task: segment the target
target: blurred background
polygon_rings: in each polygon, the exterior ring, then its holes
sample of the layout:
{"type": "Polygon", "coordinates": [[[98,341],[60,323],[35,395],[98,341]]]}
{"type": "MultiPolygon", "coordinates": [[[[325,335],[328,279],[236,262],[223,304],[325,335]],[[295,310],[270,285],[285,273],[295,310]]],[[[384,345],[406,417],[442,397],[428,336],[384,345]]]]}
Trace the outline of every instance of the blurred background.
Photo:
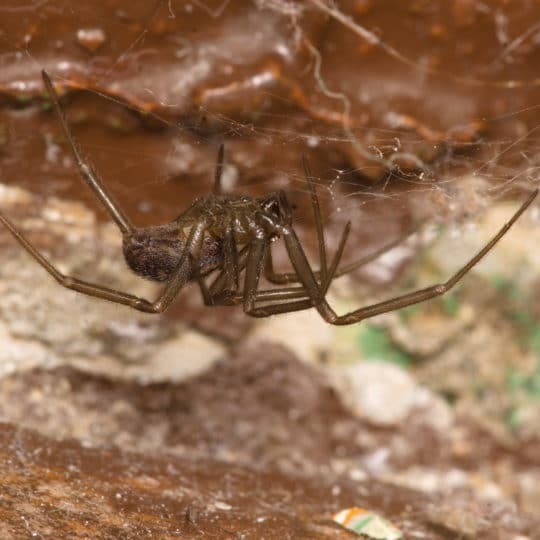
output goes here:
{"type": "MultiPolygon", "coordinates": [[[[204,307],[197,286],[188,286],[165,314],[150,316],[63,289],[5,231],[0,230],[0,413],[4,455],[3,538],[108,538],[354,538],[331,520],[343,508],[361,507],[390,519],[406,538],[538,538],[540,497],[540,314],[537,309],[540,226],[535,202],[493,251],[446,296],[350,326],[332,327],[313,310],[255,320],[236,307],[204,307]]],[[[446,280],[490,240],[538,184],[540,5],[530,0],[372,2],[368,0],[141,1],[107,0],[79,5],[66,0],[7,1],[0,8],[0,208],[62,272],[152,299],[159,289],[129,272],[122,258],[120,233],[83,182],[41,79],[42,68],[49,72],[77,141],[107,187],[137,226],[166,224],[211,189],[219,144],[225,143],[224,188],[230,193],[258,196],[284,189],[295,210],[294,227],[315,267],[318,259],[315,231],[301,158],[307,157],[321,199],[327,244],[332,254],[346,222],[353,223],[343,263],[378,254],[371,262],[334,282],[328,299],[339,313],[446,280]]],[[[291,269],[285,252],[276,241],[275,262],[281,270],[291,269]]]]}

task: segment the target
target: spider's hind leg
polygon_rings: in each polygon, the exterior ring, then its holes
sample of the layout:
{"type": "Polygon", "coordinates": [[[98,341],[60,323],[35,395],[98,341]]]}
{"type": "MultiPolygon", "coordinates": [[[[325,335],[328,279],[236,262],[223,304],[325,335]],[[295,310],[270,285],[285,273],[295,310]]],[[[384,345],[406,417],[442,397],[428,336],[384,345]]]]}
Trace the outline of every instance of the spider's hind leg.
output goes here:
{"type": "Polygon", "coordinates": [[[205,222],[200,222],[191,229],[177,268],[166,284],[160,295],[155,301],[151,302],[145,299],[134,295],[76,278],[72,276],[63,274],[38,251],[33,245],[11,222],[7,217],[0,213],[0,222],[5,226],[24,249],[63,287],[94,297],[125,305],[142,312],[149,313],[161,313],[166,310],[189,280],[192,268],[190,263],[189,256],[192,250],[197,246],[204,234],[206,226],[205,222]]]}
{"type": "Polygon", "coordinates": [[[149,312],[153,312],[151,303],[145,299],[113,289],[81,280],[71,276],[63,274],[38,251],[34,246],[15,226],[7,217],[0,213],[0,221],[9,231],[24,249],[62,286],[87,295],[111,301],[117,303],[127,305],[140,311],[149,312]]]}

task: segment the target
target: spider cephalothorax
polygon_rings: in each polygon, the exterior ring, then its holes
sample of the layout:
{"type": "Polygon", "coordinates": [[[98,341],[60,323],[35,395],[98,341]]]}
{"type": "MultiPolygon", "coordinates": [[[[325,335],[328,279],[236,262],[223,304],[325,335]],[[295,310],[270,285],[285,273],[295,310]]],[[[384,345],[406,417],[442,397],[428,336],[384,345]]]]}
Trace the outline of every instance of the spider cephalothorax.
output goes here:
{"type": "Polygon", "coordinates": [[[338,268],[351,224],[346,225],[332,262],[328,266],[319,201],[305,159],[304,167],[312,204],[318,242],[320,270],[313,271],[293,225],[292,209],[283,191],[260,198],[226,195],[221,192],[221,174],[223,166],[223,145],[219,150],[213,193],[197,199],[170,224],[145,228],[135,228],[83,157],[70,131],[56,93],[47,73],[43,71],[43,80],[75,157],[82,177],[107,209],[123,235],[123,251],[128,266],[141,276],[165,284],[162,293],[154,302],[123,292],[61,274],[50,262],[46,260],[6,217],[0,214],[0,220],[20,243],[61,285],[92,296],[123,304],[144,312],[157,313],[165,310],[189,281],[196,279],[206,305],[242,304],[246,314],[259,317],[311,308],[315,308],[326,321],[333,324],[351,324],[373,316],[427,300],[444,293],[452,287],[479,261],[488,253],[532,202],[538,193],[532,193],[511,218],[485,246],[462,268],[446,282],[409,293],[341,315],[336,314],[326,300],[326,291],[334,278],[350,271],[380,255],[381,251],[345,267],[338,268]],[[272,265],[271,244],[279,238],[284,242],[294,272],[276,273],[272,265]],[[261,290],[259,283],[263,274],[271,283],[285,285],[279,288],[261,290]]]}

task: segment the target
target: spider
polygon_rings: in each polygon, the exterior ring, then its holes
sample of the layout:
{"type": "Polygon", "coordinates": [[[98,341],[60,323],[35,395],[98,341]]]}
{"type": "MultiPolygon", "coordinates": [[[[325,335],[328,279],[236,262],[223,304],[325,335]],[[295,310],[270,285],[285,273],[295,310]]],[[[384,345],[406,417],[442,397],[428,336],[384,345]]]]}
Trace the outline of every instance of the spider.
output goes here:
{"type": "Polygon", "coordinates": [[[350,221],[345,226],[332,261],[328,266],[320,206],[307,161],[302,159],[316,228],[320,269],[314,272],[294,228],[291,206],[283,190],[258,198],[223,194],[221,188],[224,153],[223,144],[219,150],[212,193],[196,199],[179,217],[167,224],[141,228],[134,226],[108,192],[105,186],[84,158],[71,132],[54,87],[46,71],[42,71],[43,81],[77,163],[81,176],[110,214],[123,235],[123,252],[126,263],[136,274],[165,285],[159,297],[153,302],[133,295],[63,274],[45,258],[7,218],[0,213],[0,220],[22,246],[60,285],[87,295],[126,305],[143,312],[160,313],[166,310],[187,283],[197,281],[205,305],[242,305],[246,315],[261,317],[313,308],[329,323],[339,325],[353,324],[376,315],[395,310],[442,295],[451,288],[494,247],[532,202],[539,191],[534,191],[495,236],[463,267],[446,282],[415,291],[338,316],[325,299],[328,288],[334,279],[377,257],[384,249],[354,263],[338,269],[351,226],[350,221]],[[278,239],[283,239],[294,273],[275,273],[272,263],[271,244],[278,239]],[[261,274],[274,284],[282,284],[281,288],[259,289],[261,274]],[[210,285],[207,277],[216,274],[210,285]]]}

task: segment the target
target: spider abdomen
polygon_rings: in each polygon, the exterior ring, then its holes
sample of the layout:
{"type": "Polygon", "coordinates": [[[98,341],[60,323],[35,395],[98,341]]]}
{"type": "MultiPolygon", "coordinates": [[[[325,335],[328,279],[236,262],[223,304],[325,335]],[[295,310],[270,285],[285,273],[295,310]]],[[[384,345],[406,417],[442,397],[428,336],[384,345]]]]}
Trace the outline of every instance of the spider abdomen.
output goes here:
{"type": "MultiPolygon", "coordinates": [[[[179,264],[184,245],[184,242],[178,238],[172,238],[151,236],[135,232],[135,233],[124,237],[123,246],[123,252],[127,265],[138,275],[144,278],[160,282],[168,280],[177,268],[179,264]]],[[[191,263],[187,259],[185,272],[191,274],[191,263]]]]}
{"type": "MultiPolygon", "coordinates": [[[[169,230],[169,228],[155,227],[144,229],[139,229],[128,235],[123,236],[123,252],[127,265],[138,275],[144,278],[160,282],[167,281],[178,271],[185,245],[185,237],[177,229],[169,230]]],[[[195,275],[193,265],[198,264],[200,275],[205,275],[210,271],[218,267],[222,261],[221,242],[207,235],[204,239],[200,253],[185,258],[181,272],[185,277],[186,281],[193,279],[195,275]]]]}

